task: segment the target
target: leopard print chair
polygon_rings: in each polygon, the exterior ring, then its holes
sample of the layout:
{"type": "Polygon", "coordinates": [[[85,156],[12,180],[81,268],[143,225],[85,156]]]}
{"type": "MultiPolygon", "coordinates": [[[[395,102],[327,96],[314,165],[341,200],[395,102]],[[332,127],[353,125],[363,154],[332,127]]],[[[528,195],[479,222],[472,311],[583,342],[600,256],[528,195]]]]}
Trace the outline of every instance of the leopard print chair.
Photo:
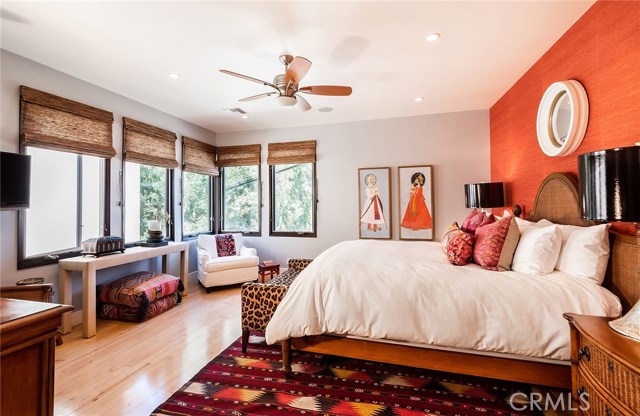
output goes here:
{"type": "Polygon", "coordinates": [[[290,259],[288,262],[288,269],[278,276],[266,283],[246,283],[241,286],[242,335],[242,351],[246,354],[250,331],[264,331],[280,302],[295,279],[304,268],[313,261],[310,259],[290,259]]]}

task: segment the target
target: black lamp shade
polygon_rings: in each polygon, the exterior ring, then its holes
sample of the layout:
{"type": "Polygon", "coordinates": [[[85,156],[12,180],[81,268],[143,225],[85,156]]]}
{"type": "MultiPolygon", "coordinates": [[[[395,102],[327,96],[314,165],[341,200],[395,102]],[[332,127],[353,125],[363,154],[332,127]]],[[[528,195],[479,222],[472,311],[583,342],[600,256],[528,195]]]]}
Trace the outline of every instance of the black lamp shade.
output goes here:
{"type": "Polygon", "coordinates": [[[632,222],[640,222],[640,146],[632,146],[598,151],[580,155],[578,159],[579,189],[582,215],[583,219],[607,222],[615,221],[632,222]]]}
{"type": "Polygon", "coordinates": [[[504,203],[503,182],[491,182],[487,183],[465,184],[465,203],[467,208],[486,208],[503,207],[504,203]]]}

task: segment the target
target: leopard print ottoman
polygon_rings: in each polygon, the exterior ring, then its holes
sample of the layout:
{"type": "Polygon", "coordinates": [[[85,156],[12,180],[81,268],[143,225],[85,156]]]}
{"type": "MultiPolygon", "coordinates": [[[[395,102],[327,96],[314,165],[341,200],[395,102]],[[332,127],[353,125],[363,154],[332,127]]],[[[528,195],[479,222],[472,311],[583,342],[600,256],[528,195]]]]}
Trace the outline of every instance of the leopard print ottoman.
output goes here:
{"type": "Polygon", "coordinates": [[[280,302],[285,295],[289,287],[302,270],[313,261],[310,259],[290,259],[288,262],[288,269],[278,276],[267,283],[246,283],[241,286],[241,294],[242,328],[242,352],[246,353],[250,331],[264,331],[280,302]]]}

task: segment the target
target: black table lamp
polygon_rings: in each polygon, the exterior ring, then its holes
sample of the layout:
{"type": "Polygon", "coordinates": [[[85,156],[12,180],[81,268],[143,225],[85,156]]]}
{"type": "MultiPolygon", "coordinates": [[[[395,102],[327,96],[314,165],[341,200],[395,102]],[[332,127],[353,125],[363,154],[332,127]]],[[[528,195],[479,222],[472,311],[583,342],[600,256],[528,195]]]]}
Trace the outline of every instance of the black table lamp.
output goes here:
{"type": "Polygon", "coordinates": [[[465,184],[465,203],[467,208],[481,208],[479,209],[502,207],[504,206],[503,182],[491,182],[489,183],[485,183],[465,184]]]}
{"type": "MultiPolygon", "coordinates": [[[[578,159],[579,193],[582,215],[583,219],[605,222],[619,221],[635,223],[637,231],[640,220],[640,146],[632,146],[598,151],[580,155],[578,159]]],[[[640,341],[640,301],[624,317],[609,322],[610,327],[623,334],[640,341]]]]}

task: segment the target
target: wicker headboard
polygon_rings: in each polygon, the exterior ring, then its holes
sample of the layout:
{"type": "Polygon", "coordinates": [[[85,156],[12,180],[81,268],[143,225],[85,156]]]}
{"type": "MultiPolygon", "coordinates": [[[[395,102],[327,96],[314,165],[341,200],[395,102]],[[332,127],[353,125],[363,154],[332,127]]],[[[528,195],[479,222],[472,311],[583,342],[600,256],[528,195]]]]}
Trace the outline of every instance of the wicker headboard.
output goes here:
{"type": "MultiPolygon", "coordinates": [[[[555,223],[584,226],[594,225],[595,223],[581,219],[579,199],[577,188],[577,180],[572,176],[562,173],[552,173],[544,179],[538,190],[529,220],[535,221],[546,219],[555,223]]],[[[624,311],[629,310],[640,298],[640,238],[610,232],[611,242],[611,253],[606,277],[603,286],[610,290],[620,298],[624,311]]]]}

